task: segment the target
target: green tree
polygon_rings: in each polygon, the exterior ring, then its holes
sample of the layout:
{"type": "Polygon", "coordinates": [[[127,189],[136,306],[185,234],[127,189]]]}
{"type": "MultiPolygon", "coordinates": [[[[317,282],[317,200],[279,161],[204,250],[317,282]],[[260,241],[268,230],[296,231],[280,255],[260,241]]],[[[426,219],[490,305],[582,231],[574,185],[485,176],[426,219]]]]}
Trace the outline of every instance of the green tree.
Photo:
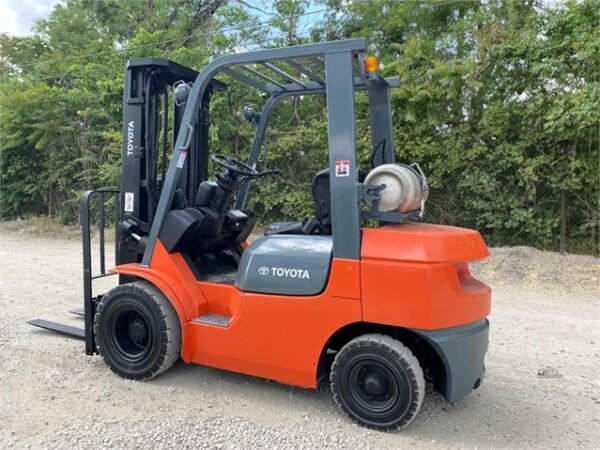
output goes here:
{"type": "Polygon", "coordinates": [[[135,0],[69,0],[56,6],[48,18],[38,22],[31,37],[20,38],[2,35],[0,51],[0,132],[2,148],[0,159],[2,194],[0,198],[1,217],[45,213],[70,221],[78,216],[77,199],[83,189],[106,184],[118,185],[122,116],[123,68],[127,58],[149,56],[172,56],[176,52],[179,59],[203,63],[214,48],[202,45],[202,37],[213,30],[214,15],[226,1],[222,0],[185,0],[174,3],[166,0],[150,0],[142,2],[135,0]]]}
{"type": "MultiPolygon", "coordinates": [[[[379,56],[383,75],[401,77],[401,87],[392,91],[397,161],[421,163],[431,185],[428,220],[478,228],[492,245],[524,244],[557,249],[562,198],[566,199],[567,241],[571,250],[597,253],[599,224],[598,199],[599,172],[598,159],[600,16],[597,0],[568,1],[556,5],[538,0],[375,0],[355,3],[338,0],[280,0],[262,3],[255,0],[67,0],[36,25],[30,37],[0,36],[0,214],[4,217],[44,213],[69,221],[76,217],[77,196],[85,188],[119,184],[121,138],[123,67],[128,58],[151,56],[165,57],[199,69],[215,54],[351,37],[368,37],[371,52],[379,56]],[[325,14],[314,15],[315,8],[330,8],[325,14]]],[[[261,158],[264,165],[281,169],[282,177],[255,183],[250,200],[265,222],[282,218],[299,219],[312,214],[309,186],[312,175],[327,164],[327,115],[322,95],[283,101],[274,112],[261,158]]],[[[244,157],[250,149],[255,128],[245,123],[240,112],[246,103],[262,108],[267,98],[223,75],[231,90],[213,98],[210,137],[212,150],[244,157]]],[[[368,109],[365,93],[356,94],[357,145],[361,167],[368,170],[371,152],[368,109]]]]}
{"type": "Polygon", "coordinates": [[[492,245],[535,244],[545,248],[556,248],[558,241],[560,193],[565,190],[568,201],[572,249],[598,252],[598,210],[597,206],[598,166],[598,99],[599,9],[596,1],[568,2],[557,8],[546,8],[538,1],[460,1],[454,2],[409,0],[402,2],[386,1],[374,2],[347,9],[343,17],[332,16],[322,31],[328,37],[367,36],[380,57],[385,75],[401,77],[402,87],[393,93],[398,160],[407,162],[419,161],[429,174],[431,183],[430,220],[479,228],[492,245]]]}

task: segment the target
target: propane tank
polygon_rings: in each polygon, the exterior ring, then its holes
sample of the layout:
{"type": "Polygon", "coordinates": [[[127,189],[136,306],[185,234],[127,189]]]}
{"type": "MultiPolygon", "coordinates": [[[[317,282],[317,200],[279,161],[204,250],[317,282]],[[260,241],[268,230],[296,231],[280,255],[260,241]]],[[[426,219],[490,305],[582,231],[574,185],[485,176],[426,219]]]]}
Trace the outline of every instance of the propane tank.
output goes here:
{"type": "Polygon", "coordinates": [[[385,184],[386,186],[379,194],[378,210],[385,212],[400,212],[405,213],[417,211],[421,210],[421,216],[424,212],[424,204],[427,199],[428,193],[428,188],[426,178],[417,163],[414,163],[410,165],[400,164],[383,164],[371,170],[365,179],[364,184],[373,185],[378,185],[385,184]]]}

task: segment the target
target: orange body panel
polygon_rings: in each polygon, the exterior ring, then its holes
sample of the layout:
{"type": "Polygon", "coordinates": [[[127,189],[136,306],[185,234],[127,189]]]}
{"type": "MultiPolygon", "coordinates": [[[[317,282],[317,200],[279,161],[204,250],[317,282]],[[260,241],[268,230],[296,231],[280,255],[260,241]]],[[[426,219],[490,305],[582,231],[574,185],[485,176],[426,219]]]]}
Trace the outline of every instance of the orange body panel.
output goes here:
{"type": "Polygon", "coordinates": [[[360,273],[360,265],[359,261],[339,258],[335,258],[330,271],[330,280],[334,281],[329,283],[328,290],[329,295],[337,297],[350,298],[360,300],[361,296],[360,273]]]}
{"type": "Polygon", "coordinates": [[[225,328],[203,323],[190,322],[189,327],[191,360],[196,363],[271,379],[284,383],[304,387],[316,387],[316,371],[321,352],[326,342],[333,333],[345,325],[361,321],[360,292],[358,262],[334,258],[327,287],[323,293],[315,296],[288,296],[241,292],[236,286],[198,282],[198,286],[207,294],[210,312],[231,316],[229,327],[225,328]]]}
{"type": "Polygon", "coordinates": [[[405,224],[362,230],[361,261],[333,258],[327,286],[321,294],[310,296],[289,296],[242,292],[236,286],[198,281],[180,254],[171,254],[157,241],[149,269],[133,263],[119,266],[112,271],[145,279],[157,286],[172,303],[182,323],[182,358],[186,361],[276,380],[283,383],[305,387],[316,387],[318,362],[327,340],[344,325],[363,321],[419,329],[441,329],[472,322],[486,317],[490,311],[490,289],[471,277],[466,262],[487,257],[487,249],[479,233],[461,228],[405,224]],[[229,326],[223,327],[192,320],[206,313],[212,313],[230,317],[229,326]]]}
{"type": "Polygon", "coordinates": [[[271,379],[284,383],[304,387],[316,387],[316,371],[321,352],[327,340],[336,330],[349,323],[361,321],[360,301],[333,297],[327,291],[317,296],[282,296],[241,292],[233,286],[227,286],[232,291],[231,298],[241,298],[241,308],[238,314],[232,316],[229,327],[225,328],[202,323],[190,323],[189,331],[192,361],[196,363],[271,379]]]}
{"type": "Polygon", "coordinates": [[[182,324],[182,350],[181,357],[187,363],[191,362],[188,341],[188,330],[186,325],[190,320],[207,311],[208,307],[207,301],[202,292],[197,285],[195,277],[180,253],[169,254],[161,243],[157,241],[153,255],[151,267],[147,268],[135,263],[126,264],[115,267],[110,272],[129,275],[146,280],[156,286],[169,300],[175,309],[182,324]]]}
{"type": "Polygon", "coordinates": [[[364,321],[404,327],[433,330],[462,325],[484,318],[491,312],[491,292],[489,287],[473,278],[468,269],[467,262],[485,258],[488,254],[487,248],[478,232],[461,228],[424,224],[405,224],[401,225],[388,225],[380,228],[363,230],[361,254],[361,276],[363,315],[364,321]]]}
{"type": "Polygon", "coordinates": [[[161,243],[157,242],[151,262],[151,268],[145,268],[137,264],[128,264],[115,267],[112,271],[142,278],[156,285],[174,305],[182,324],[182,360],[271,379],[284,383],[304,387],[316,387],[316,371],[321,352],[328,338],[337,330],[347,324],[361,321],[360,288],[359,262],[340,259],[333,259],[328,283],[324,292],[315,296],[284,296],[242,292],[234,286],[197,281],[181,254],[168,254],[161,243]],[[231,317],[229,326],[225,328],[204,323],[193,322],[192,319],[208,312],[231,317]],[[342,298],[347,293],[355,298],[342,298]]]}

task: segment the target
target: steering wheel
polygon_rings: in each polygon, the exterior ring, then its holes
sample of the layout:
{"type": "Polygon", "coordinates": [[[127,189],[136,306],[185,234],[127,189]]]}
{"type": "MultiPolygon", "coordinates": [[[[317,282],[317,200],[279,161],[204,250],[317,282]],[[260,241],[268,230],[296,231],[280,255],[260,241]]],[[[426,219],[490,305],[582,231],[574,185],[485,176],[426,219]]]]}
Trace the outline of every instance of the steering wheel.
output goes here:
{"type": "Polygon", "coordinates": [[[256,177],[261,174],[254,168],[243,162],[231,157],[221,154],[211,154],[211,159],[218,165],[229,170],[234,173],[244,176],[251,177],[256,177]]]}

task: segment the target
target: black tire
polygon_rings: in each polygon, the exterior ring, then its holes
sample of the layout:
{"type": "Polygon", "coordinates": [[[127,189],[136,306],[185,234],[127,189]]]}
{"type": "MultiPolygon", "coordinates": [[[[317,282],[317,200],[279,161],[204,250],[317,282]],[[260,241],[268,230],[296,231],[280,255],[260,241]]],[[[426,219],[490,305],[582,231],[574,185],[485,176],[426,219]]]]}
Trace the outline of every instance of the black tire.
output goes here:
{"type": "Polygon", "coordinates": [[[389,336],[378,334],[367,334],[356,338],[347,343],[337,354],[331,367],[330,380],[334,399],[338,406],[356,422],[369,428],[387,431],[399,430],[409,424],[420,410],[424,397],[425,385],[423,373],[418,361],[411,351],[400,342],[389,336]]]}
{"type": "Polygon", "coordinates": [[[118,286],[109,291],[99,302],[94,320],[94,328],[95,340],[98,351],[112,371],[124,378],[138,380],[148,380],[160,374],[172,366],[180,356],[181,346],[181,326],[176,313],[170,303],[158,289],[149,283],[141,281],[118,286]]]}

